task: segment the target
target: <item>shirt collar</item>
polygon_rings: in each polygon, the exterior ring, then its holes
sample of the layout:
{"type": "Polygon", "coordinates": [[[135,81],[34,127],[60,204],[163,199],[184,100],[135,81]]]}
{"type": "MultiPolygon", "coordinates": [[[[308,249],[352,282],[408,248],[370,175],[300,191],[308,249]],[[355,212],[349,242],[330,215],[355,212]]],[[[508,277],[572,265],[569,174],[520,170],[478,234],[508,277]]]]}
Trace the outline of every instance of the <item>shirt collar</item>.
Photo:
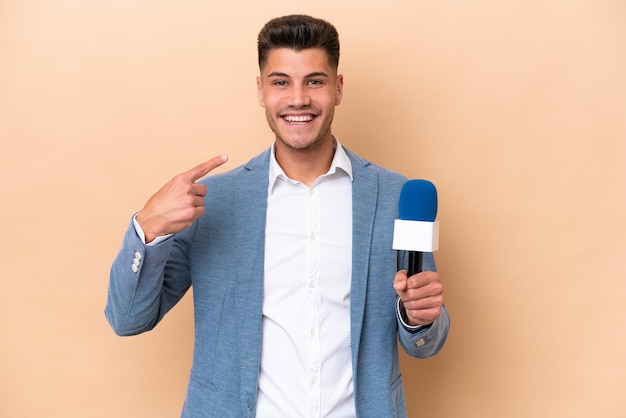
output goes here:
{"type": "MultiPolygon", "coordinates": [[[[349,176],[352,181],[353,179],[352,164],[343,147],[337,139],[333,136],[335,152],[331,165],[327,173],[319,177],[316,183],[320,178],[337,173],[339,169],[349,176]]],[[[269,177],[268,194],[272,193],[275,184],[278,179],[293,181],[285,173],[282,168],[278,163],[275,157],[275,140],[271,147],[269,169],[269,177]]]]}

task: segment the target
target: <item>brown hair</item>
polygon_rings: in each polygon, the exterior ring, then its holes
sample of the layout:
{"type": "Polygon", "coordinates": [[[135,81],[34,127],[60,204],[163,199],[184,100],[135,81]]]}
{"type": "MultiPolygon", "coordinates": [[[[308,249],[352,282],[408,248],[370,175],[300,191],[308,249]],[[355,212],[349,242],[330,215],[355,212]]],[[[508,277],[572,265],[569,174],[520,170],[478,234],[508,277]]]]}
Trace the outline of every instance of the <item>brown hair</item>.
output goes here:
{"type": "Polygon", "coordinates": [[[260,70],[267,64],[268,55],[272,50],[280,48],[288,48],[298,51],[311,48],[321,48],[326,52],[329,64],[336,70],[339,63],[339,44],[338,33],[334,26],[328,22],[323,20],[304,15],[290,15],[273,19],[266,23],[259,33],[258,38],[258,59],[260,70]]]}

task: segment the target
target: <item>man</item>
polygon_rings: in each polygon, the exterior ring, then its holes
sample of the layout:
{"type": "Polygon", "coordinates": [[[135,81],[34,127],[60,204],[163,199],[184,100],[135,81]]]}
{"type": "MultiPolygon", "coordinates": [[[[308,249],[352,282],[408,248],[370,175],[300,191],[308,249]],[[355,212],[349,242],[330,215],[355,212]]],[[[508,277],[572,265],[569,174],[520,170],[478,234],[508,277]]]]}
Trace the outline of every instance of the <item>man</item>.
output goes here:
{"type": "Polygon", "coordinates": [[[450,324],[432,254],[425,254],[425,271],[408,278],[405,268],[406,254],[392,250],[393,227],[400,189],[407,179],[366,161],[345,149],[330,132],[335,108],[342,102],[343,76],[338,74],[339,44],[336,28],[323,20],[297,15],[274,19],[266,24],[258,36],[260,75],[257,80],[259,102],[276,137],[272,147],[239,168],[199,180],[228,159],[221,155],[177,176],[151,197],[131,223],[112,269],[106,315],[117,334],[132,335],[152,329],[193,284],[195,327],[194,359],[182,416],[187,417],[406,417],[405,397],[398,363],[397,340],[412,357],[427,357],[438,353],[444,342],[450,324]]]}

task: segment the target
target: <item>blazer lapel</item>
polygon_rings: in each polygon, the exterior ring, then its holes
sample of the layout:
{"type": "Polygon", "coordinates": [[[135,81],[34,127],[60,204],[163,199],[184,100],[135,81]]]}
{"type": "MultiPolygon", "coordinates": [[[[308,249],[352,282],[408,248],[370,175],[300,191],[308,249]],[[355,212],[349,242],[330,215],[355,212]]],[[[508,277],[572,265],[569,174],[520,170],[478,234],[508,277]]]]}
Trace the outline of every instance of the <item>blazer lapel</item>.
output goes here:
{"type": "Polygon", "coordinates": [[[347,151],[353,166],[353,177],[352,196],[353,210],[352,273],[351,296],[351,337],[353,370],[356,378],[357,362],[364,316],[369,268],[369,263],[375,211],[378,192],[378,177],[375,171],[367,168],[368,162],[347,151]]]}
{"type": "Polygon", "coordinates": [[[237,188],[237,203],[233,210],[237,211],[237,230],[235,239],[237,266],[234,275],[236,281],[237,309],[239,332],[243,337],[239,347],[242,408],[246,410],[255,403],[260,360],[264,262],[264,245],[268,182],[269,150],[252,160],[243,168],[237,188]]]}

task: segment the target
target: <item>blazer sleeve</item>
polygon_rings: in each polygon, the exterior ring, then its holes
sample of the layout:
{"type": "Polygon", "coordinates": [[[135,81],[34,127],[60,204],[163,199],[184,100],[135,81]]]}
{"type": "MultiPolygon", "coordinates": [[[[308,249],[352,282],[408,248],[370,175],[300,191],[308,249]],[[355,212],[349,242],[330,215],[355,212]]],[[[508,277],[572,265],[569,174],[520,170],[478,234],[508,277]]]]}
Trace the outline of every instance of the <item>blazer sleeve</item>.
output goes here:
{"type": "Polygon", "coordinates": [[[107,301],[104,314],[117,335],[134,335],[153,329],[163,317],[184,295],[191,285],[188,263],[175,238],[172,237],[154,246],[146,246],[139,237],[132,222],[126,231],[121,248],[111,267],[107,301]],[[176,275],[167,274],[175,268],[176,275]]]}
{"type": "Polygon", "coordinates": [[[446,340],[450,324],[449,315],[444,305],[440,317],[435,320],[432,325],[416,332],[412,332],[406,329],[401,323],[400,318],[398,318],[399,325],[398,330],[399,342],[408,355],[419,358],[425,358],[433,356],[438,353],[443,346],[446,340]]]}

